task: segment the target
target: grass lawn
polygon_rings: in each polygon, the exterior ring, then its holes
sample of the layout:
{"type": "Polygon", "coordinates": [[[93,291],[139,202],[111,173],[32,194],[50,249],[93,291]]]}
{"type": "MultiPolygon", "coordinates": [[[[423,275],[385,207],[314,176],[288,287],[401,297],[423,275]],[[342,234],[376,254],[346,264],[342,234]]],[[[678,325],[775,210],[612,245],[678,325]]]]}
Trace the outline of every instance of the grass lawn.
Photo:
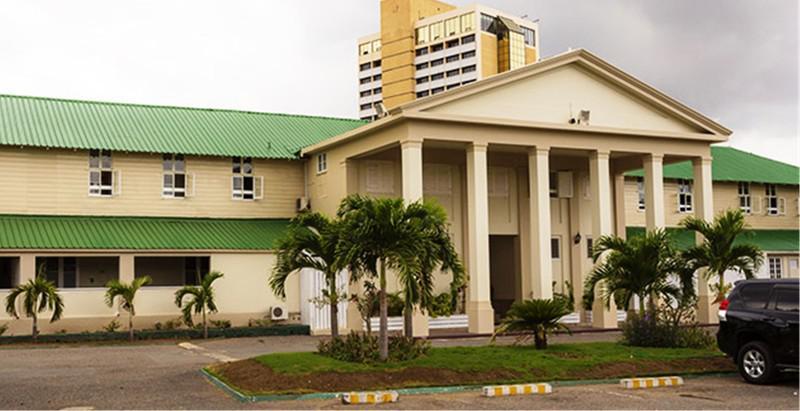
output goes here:
{"type": "Polygon", "coordinates": [[[552,344],[547,350],[536,350],[531,346],[489,346],[432,348],[426,356],[406,362],[370,364],[361,364],[339,361],[313,353],[276,353],[212,367],[209,371],[246,394],[280,394],[436,386],[552,381],[557,380],[597,379],[652,375],[699,373],[733,371],[733,363],[716,350],[629,347],[616,343],[603,343],[552,344]]]}

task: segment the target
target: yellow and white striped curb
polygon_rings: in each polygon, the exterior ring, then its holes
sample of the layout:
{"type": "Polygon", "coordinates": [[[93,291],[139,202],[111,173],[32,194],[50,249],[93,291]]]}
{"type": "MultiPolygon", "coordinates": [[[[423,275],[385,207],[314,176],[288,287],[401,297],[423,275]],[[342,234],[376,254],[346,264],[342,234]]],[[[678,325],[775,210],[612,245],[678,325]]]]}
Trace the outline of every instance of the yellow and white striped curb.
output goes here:
{"type": "Polygon", "coordinates": [[[670,376],[666,377],[621,379],[620,382],[623,388],[629,389],[652,388],[670,386],[676,386],[683,385],[684,381],[682,377],[674,376],[670,376]]]}
{"type": "Polygon", "coordinates": [[[484,386],[482,390],[482,395],[486,397],[523,395],[540,394],[547,394],[552,393],[552,385],[545,383],[536,383],[534,384],[502,385],[494,386],[484,386]]]}
{"type": "Polygon", "coordinates": [[[344,393],[340,394],[341,399],[344,404],[369,404],[392,403],[397,402],[399,398],[399,395],[397,391],[378,391],[374,392],[358,392],[344,393]]]}

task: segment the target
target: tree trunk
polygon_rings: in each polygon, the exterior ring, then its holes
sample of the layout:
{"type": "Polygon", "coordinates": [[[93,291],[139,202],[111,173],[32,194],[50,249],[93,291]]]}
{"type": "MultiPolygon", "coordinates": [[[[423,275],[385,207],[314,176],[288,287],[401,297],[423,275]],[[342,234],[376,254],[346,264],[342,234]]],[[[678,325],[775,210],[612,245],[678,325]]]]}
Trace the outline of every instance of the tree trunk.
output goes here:
{"type": "Polygon", "coordinates": [[[38,319],[36,313],[34,312],[32,316],[32,337],[34,342],[38,342],[38,333],[39,335],[38,328],[38,319]]]}
{"type": "Polygon", "coordinates": [[[385,267],[382,260],[380,262],[380,289],[379,293],[380,313],[379,342],[379,357],[381,361],[388,361],[388,311],[386,291],[386,286],[385,267]]]}
{"type": "Polygon", "coordinates": [[[534,332],[534,342],[536,350],[541,349],[546,349],[548,344],[547,341],[547,335],[545,331],[540,331],[538,330],[534,332]]]}
{"type": "Polygon", "coordinates": [[[404,309],[404,334],[406,337],[413,338],[413,312],[414,308],[406,306],[404,309]]]}
{"type": "Polygon", "coordinates": [[[133,313],[131,312],[129,312],[129,341],[132,342],[134,341],[134,337],[133,318],[133,313]]]}
{"type": "Polygon", "coordinates": [[[206,311],[205,306],[202,311],[203,331],[203,335],[204,339],[207,339],[208,337],[208,328],[206,316],[206,311]]]}
{"type": "Polygon", "coordinates": [[[332,339],[338,338],[339,334],[338,315],[338,291],[336,287],[336,273],[331,274],[333,275],[329,275],[329,295],[331,296],[330,301],[330,310],[331,320],[330,318],[331,335],[332,339]]]}

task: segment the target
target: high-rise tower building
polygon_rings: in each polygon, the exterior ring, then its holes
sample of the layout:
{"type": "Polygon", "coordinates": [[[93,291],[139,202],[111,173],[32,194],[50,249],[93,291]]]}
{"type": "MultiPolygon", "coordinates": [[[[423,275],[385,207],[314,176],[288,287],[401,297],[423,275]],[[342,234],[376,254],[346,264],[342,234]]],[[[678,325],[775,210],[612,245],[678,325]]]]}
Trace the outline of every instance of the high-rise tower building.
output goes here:
{"type": "Polygon", "coordinates": [[[436,0],[381,0],[381,32],[358,39],[359,118],[376,119],[376,105],[381,102],[388,109],[415,99],[435,94],[537,61],[539,57],[538,23],[479,5],[458,8],[436,0]]]}

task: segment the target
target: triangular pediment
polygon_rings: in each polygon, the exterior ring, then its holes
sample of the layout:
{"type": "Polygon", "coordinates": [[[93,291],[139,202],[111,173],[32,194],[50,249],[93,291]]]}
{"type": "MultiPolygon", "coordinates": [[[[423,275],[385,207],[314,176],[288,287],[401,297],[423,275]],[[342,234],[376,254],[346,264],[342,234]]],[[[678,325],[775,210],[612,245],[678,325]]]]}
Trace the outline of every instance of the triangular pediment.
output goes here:
{"type": "Polygon", "coordinates": [[[728,135],[729,131],[720,125],[613,67],[584,51],[566,57],[555,58],[487,79],[469,86],[413,103],[402,110],[492,120],[505,120],[562,126],[571,125],[571,120],[580,118],[579,114],[583,109],[590,112],[589,125],[600,128],[683,134],[692,133],[728,135]]]}

